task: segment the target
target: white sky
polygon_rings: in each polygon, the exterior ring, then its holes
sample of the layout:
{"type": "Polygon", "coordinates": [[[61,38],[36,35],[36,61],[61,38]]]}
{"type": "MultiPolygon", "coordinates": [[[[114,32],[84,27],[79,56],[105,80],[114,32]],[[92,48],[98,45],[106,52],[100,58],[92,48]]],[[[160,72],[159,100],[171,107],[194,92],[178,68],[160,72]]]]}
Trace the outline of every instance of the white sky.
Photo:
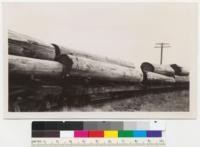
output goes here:
{"type": "Polygon", "coordinates": [[[189,68],[190,64],[189,60],[192,58],[191,51],[192,50],[197,48],[197,5],[188,3],[176,4],[177,3],[167,4],[151,3],[113,4],[106,3],[102,4],[95,3],[75,4],[70,3],[60,4],[53,3],[27,4],[19,3],[17,4],[12,3],[8,4],[4,4],[4,26],[9,29],[21,33],[37,38],[48,43],[53,43],[80,50],[109,57],[118,58],[132,62],[139,66],[141,62],[147,61],[155,63],[160,63],[160,49],[154,47],[156,42],[169,42],[172,47],[164,50],[164,64],[176,63],[189,68]]]}

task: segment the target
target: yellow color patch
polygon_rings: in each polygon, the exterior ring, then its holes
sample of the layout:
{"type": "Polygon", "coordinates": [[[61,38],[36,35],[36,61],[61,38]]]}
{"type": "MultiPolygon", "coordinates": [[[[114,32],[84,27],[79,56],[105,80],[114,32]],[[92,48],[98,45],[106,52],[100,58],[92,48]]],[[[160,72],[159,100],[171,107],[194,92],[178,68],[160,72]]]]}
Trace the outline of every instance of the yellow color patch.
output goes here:
{"type": "Polygon", "coordinates": [[[104,131],[104,137],[107,138],[117,138],[118,136],[118,131],[108,130],[110,131],[104,131]]]}

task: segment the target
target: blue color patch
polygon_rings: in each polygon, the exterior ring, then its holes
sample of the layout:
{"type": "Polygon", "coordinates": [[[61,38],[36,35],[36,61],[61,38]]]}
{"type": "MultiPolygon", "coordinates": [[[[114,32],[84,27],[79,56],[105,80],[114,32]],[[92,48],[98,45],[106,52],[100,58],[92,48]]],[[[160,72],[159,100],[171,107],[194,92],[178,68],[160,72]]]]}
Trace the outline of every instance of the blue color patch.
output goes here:
{"type": "Polygon", "coordinates": [[[154,130],[150,131],[147,131],[147,137],[162,137],[162,131],[159,131],[154,130]]]}
{"type": "Polygon", "coordinates": [[[133,133],[133,137],[147,137],[147,131],[141,130],[134,130],[133,133]]]}

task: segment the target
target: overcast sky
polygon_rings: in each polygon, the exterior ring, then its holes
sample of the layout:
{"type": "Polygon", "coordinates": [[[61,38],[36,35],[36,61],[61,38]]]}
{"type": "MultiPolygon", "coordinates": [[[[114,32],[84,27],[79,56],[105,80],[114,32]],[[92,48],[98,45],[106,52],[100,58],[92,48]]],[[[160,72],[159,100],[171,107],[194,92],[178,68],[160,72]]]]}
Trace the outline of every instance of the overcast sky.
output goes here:
{"type": "Polygon", "coordinates": [[[197,48],[197,6],[194,4],[158,4],[153,3],[139,4],[77,4],[58,4],[54,3],[50,4],[11,4],[4,4],[4,26],[14,31],[35,37],[47,43],[54,43],[79,50],[82,50],[90,53],[102,55],[109,57],[118,58],[132,62],[139,66],[141,62],[147,61],[160,64],[160,49],[154,47],[156,42],[167,42],[171,44],[171,48],[165,49],[163,63],[165,64],[176,63],[184,66],[190,68],[191,50],[197,48]]]}

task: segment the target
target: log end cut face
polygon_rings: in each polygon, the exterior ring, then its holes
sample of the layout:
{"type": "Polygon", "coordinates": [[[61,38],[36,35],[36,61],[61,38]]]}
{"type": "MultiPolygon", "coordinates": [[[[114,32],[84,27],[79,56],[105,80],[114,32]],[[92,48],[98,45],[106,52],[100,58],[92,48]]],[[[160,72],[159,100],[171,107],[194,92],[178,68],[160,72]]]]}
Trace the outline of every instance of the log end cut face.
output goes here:
{"type": "Polygon", "coordinates": [[[175,75],[184,76],[188,76],[189,74],[189,73],[188,69],[185,68],[179,65],[175,64],[171,64],[170,66],[172,67],[175,72],[175,75]]]}
{"type": "Polygon", "coordinates": [[[170,76],[174,77],[175,73],[175,72],[171,66],[169,65],[164,65],[154,64],[147,62],[143,62],[141,66],[142,71],[145,72],[152,72],[157,73],[163,75],[170,76]]]}
{"type": "Polygon", "coordinates": [[[155,70],[153,65],[151,63],[147,62],[143,62],[140,67],[142,68],[140,69],[144,72],[148,72],[147,71],[153,72],[155,70]]]}

